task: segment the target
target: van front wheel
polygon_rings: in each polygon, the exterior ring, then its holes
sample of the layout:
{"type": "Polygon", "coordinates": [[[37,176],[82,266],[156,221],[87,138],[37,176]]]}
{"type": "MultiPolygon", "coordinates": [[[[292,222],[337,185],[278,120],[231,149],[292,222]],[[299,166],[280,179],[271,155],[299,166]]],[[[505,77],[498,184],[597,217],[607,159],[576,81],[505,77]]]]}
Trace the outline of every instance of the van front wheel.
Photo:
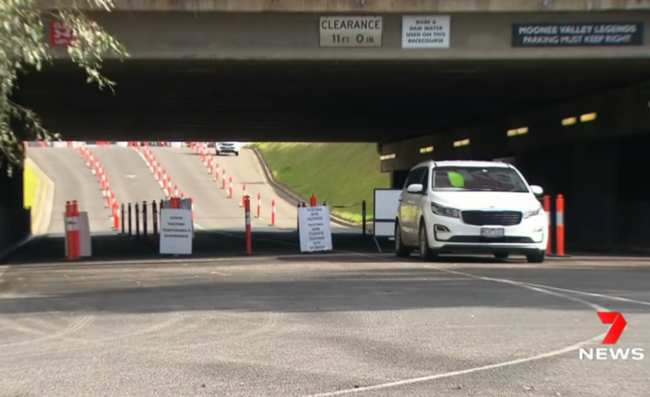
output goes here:
{"type": "Polygon", "coordinates": [[[530,263],[543,263],[545,260],[545,251],[541,250],[537,251],[537,252],[529,254],[526,255],[527,261],[530,263]]]}
{"type": "Polygon", "coordinates": [[[424,221],[421,221],[420,225],[419,238],[420,243],[419,246],[420,258],[424,261],[433,261],[437,258],[437,254],[429,247],[428,236],[426,232],[426,227],[424,221]]]}

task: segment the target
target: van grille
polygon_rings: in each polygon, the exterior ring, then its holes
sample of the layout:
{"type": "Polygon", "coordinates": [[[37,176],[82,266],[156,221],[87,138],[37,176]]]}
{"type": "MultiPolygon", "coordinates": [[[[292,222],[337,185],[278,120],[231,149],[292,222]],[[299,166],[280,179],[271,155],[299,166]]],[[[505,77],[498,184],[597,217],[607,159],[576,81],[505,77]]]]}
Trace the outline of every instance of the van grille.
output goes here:
{"type": "Polygon", "coordinates": [[[464,223],[477,226],[490,225],[512,226],[520,224],[523,216],[522,212],[512,211],[462,211],[461,216],[464,223]]]}

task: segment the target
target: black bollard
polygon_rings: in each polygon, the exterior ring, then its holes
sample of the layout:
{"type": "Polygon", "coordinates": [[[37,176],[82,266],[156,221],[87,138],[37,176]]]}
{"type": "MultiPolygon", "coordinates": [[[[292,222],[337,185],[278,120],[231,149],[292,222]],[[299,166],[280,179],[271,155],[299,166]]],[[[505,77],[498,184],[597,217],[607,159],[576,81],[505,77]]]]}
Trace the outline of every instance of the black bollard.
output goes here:
{"type": "Polygon", "coordinates": [[[367,230],[366,225],[367,221],[366,220],[367,215],[366,206],[366,202],[364,199],[362,202],[362,236],[365,238],[367,234],[367,230]]]}
{"type": "Polygon", "coordinates": [[[152,221],[153,221],[152,226],[153,232],[152,230],[154,244],[158,244],[158,208],[157,204],[155,200],[153,200],[152,203],[152,221]]]}
{"type": "Polygon", "coordinates": [[[125,215],[125,205],[123,202],[121,205],[121,214],[120,218],[121,224],[121,234],[125,234],[125,222],[126,224],[125,215]]]}
{"type": "Polygon", "coordinates": [[[132,208],[131,203],[128,203],[128,236],[131,237],[132,237],[132,208]]]}
{"type": "Polygon", "coordinates": [[[136,240],[139,240],[140,238],[140,224],[139,226],[140,220],[140,215],[139,204],[137,203],[135,203],[135,234],[136,240]]]}
{"type": "Polygon", "coordinates": [[[143,229],[143,241],[147,241],[148,235],[147,237],[148,232],[148,228],[147,209],[147,202],[143,201],[142,205],[142,209],[143,229]]]}

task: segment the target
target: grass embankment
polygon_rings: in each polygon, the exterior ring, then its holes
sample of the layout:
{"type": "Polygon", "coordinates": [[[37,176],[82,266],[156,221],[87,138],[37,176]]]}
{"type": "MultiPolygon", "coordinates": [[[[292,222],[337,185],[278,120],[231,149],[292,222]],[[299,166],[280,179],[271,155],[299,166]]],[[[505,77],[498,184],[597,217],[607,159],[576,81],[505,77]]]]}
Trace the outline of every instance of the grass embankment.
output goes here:
{"type": "Polygon", "coordinates": [[[263,154],[276,180],[284,184],[307,201],[313,192],[320,203],[326,200],[333,214],[347,220],[361,223],[361,201],[366,199],[368,220],[372,220],[373,199],[373,188],[388,188],[390,184],[390,174],[380,172],[379,156],[375,144],[341,143],[260,143],[254,144],[263,154]]]}
{"type": "Polygon", "coordinates": [[[36,204],[39,184],[39,180],[38,178],[30,166],[25,162],[24,175],[24,207],[33,209],[35,204],[36,204]]]}

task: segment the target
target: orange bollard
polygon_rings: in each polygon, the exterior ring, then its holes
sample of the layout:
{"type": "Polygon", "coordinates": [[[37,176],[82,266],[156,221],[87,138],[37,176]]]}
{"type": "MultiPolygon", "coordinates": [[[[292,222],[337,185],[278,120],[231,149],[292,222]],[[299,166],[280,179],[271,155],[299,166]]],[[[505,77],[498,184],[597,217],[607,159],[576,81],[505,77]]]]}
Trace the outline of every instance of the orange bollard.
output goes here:
{"type": "Polygon", "coordinates": [[[233,184],[232,177],[229,177],[229,198],[233,198],[233,184]]]}
{"type": "Polygon", "coordinates": [[[311,198],[310,199],[310,206],[313,207],[317,206],[317,200],[315,194],[312,194],[311,198]]]}
{"type": "Polygon", "coordinates": [[[243,184],[243,193],[241,206],[244,207],[245,205],[245,200],[247,195],[246,192],[246,184],[243,184]]]}
{"type": "Polygon", "coordinates": [[[226,173],[224,168],[223,172],[222,183],[222,189],[225,190],[226,188],[226,173]]]}
{"type": "Polygon", "coordinates": [[[272,203],[272,207],[271,222],[271,226],[275,226],[276,220],[276,212],[275,205],[275,201],[273,198],[272,203]]]}
{"type": "Polygon", "coordinates": [[[556,202],[556,250],[558,256],[565,256],[565,243],[564,239],[565,237],[564,214],[564,199],[562,194],[557,195],[556,202]]]}
{"type": "Polygon", "coordinates": [[[258,219],[261,218],[261,193],[258,193],[257,198],[257,217],[258,219]]]}
{"type": "Polygon", "coordinates": [[[120,226],[120,224],[119,205],[117,201],[114,204],[113,214],[114,226],[116,230],[119,230],[120,226]]]}
{"type": "Polygon", "coordinates": [[[72,205],[72,212],[73,228],[72,235],[73,247],[73,251],[74,259],[80,258],[80,242],[79,219],[79,215],[78,204],[77,200],[73,200],[72,205]]]}
{"type": "Polygon", "coordinates": [[[551,214],[552,210],[551,205],[551,198],[548,194],[543,197],[543,203],[544,209],[546,213],[548,221],[547,239],[548,239],[546,252],[548,256],[552,254],[552,231],[551,214]]]}

